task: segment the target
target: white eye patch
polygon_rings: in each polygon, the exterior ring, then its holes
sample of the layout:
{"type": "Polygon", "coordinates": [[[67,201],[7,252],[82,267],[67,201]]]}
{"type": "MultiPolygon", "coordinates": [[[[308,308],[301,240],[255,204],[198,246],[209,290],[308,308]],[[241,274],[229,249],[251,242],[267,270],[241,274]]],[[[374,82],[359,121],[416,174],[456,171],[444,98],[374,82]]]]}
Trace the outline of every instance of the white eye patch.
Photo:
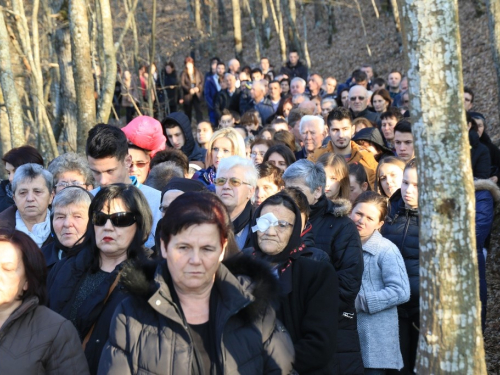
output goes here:
{"type": "Polygon", "coordinates": [[[269,227],[274,226],[278,224],[278,220],[276,216],[272,213],[266,213],[266,214],[260,217],[256,220],[256,225],[251,228],[253,233],[254,233],[258,231],[263,232],[268,231],[269,227]]]}

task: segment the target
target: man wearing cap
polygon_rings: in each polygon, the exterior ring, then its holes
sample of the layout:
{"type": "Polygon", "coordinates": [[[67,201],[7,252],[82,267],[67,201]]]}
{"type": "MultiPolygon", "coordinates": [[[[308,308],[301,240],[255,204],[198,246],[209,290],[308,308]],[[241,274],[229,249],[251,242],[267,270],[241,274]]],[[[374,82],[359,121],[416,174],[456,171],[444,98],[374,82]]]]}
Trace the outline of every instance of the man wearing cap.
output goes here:
{"type": "MultiPolygon", "coordinates": [[[[94,177],[96,183],[100,186],[90,192],[95,196],[99,192],[100,188],[117,183],[132,184],[142,191],[149,205],[153,215],[153,223],[152,230],[145,245],[146,247],[150,247],[154,245],[154,232],[161,215],[159,208],[161,195],[160,191],[157,190],[138,182],[137,177],[129,175],[132,162],[132,157],[128,152],[128,144],[126,135],[122,130],[115,126],[104,124],[98,124],[89,130],[86,146],[86,152],[88,163],[94,177]]],[[[141,118],[136,118],[131,123],[137,120],[141,122],[141,118]]],[[[150,119],[151,123],[155,125],[154,119],[150,119]]]]}
{"type": "Polygon", "coordinates": [[[128,149],[132,159],[130,170],[130,176],[135,176],[140,184],[144,183],[150,170],[150,162],[157,152],[165,149],[166,138],[163,134],[160,122],[153,118],[148,116],[139,116],[134,119],[126,126],[122,128],[128,140],[128,149]]]}
{"type": "Polygon", "coordinates": [[[163,120],[162,124],[167,140],[167,146],[182,151],[187,156],[189,161],[204,162],[206,153],[206,149],[199,147],[193,135],[193,131],[191,126],[191,122],[187,116],[182,112],[173,112],[163,120]]]}
{"type": "Polygon", "coordinates": [[[329,133],[331,139],[326,145],[319,148],[313,153],[309,154],[308,159],[314,162],[318,160],[320,156],[326,153],[332,153],[344,156],[348,164],[357,163],[361,164],[365,170],[371,187],[373,188],[375,180],[375,172],[378,164],[373,155],[368,151],[361,148],[355,142],[351,140],[355,131],[355,127],[352,123],[352,117],[349,109],[343,107],[339,107],[330,112],[327,120],[329,133]]]}

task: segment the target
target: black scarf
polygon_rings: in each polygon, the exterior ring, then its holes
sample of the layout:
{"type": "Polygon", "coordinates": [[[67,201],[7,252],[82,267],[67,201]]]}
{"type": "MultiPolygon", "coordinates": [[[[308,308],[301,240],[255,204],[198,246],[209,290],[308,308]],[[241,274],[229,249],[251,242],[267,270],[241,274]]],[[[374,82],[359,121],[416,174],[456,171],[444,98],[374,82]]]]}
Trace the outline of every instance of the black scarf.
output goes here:
{"type": "MultiPolygon", "coordinates": [[[[294,208],[295,220],[293,230],[287,245],[281,252],[275,255],[269,255],[263,252],[258,245],[258,237],[257,232],[252,233],[252,238],[254,246],[254,250],[253,254],[256,258],[260,258],[276,266],[277,266],[279,276],[283,283],[284,291],[287,292],[287,288],[291,288],[291,266],[294,260],[298,259],[306,249],[306,246],[302,243],[301,236],[301,214],[298,207],[289,195],[283,192],[281,192],[275,195],[289,202],[294,208]]],[[[261,215],[262,208],[266,206],[266,201],[264,201],[257,209],[253,218],[251,226],[256,225],[256,221],[261,215]]]]}
{"type": "Polygon", "coordinates": [[[234,230],[234,233],[237,234],[241,232],[250,221],[252,217],[252,205],[250,201],[248,201],[244,209],[238,217],[232,222],[234,230]]]}
{"type": "Polygon", "coordinates": [[[51,231],[51,235],[53,238],[54,249],[58,258],[60,249],[63,253],[61,258],[64,258],[76,254],[89,243],[89,238],[88,231],[78,240],[76,245],[69,247],[64,246],[59,240],[55,232],[53,225],[53,217],[52,214],[50,219],[51,231]]]}

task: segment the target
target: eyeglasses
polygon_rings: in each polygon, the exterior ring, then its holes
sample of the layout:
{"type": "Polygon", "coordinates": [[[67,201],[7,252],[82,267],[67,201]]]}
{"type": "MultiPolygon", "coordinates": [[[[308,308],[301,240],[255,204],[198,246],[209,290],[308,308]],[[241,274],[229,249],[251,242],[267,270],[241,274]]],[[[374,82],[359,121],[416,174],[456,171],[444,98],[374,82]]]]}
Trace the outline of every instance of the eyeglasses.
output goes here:
{"type": "Polygon", "coordinates": [[[93,214],[92,220],[92,224],[98,226],[104,226],[110,219],[112,224],[114,227],[128,227],[136,223],[136,218],[134,214],[129,212],[120,212],[109,215],[102,212],[98,212],[93,214]]]}
{"type": "Polygon", "coordinates": [[[228,179],[228,178],[223,177],[219,177],[214,180],[214,184],[217,186],[224,186],[229,180],[229,185],[233,187],[238,187],[242,185],[243,184],[251,186],[252,185],[248,183],[241,180],[241,179],[233,177],[228,179]]]}
{"type": "Polygon", "coordinates": [[[138,168],[143,168],[147,166],[150,162],[149,161],[147,162],[141,162],[143,161],[136,162],[132,161],[130,167],[135,166],[138,168]]]}
{"type": "Polygon", "coordinates": [[[357,98],[360,101],[364,101],[365,99],[365,97],[361,96],[352,96],[354,97],[350,97],[349,100],[352,101],[356,101],[357,98]]]}
{"type": "Polygon", "coordinates": [[[257,156],[262,156],[262,158],[265,154],[265,152],[257,152],[253,151],[252,153],[251,151],[251,156],[255,158],[257,156]]]}
{"type": "Polygon", "coordinates": [[[54,185],[55,188],[60,187],[65,188],[69,186],[85,186],[87,185],[83,182],[77,181],[71,181],[67,182],[65,181],[61,181],[54,185]]]}

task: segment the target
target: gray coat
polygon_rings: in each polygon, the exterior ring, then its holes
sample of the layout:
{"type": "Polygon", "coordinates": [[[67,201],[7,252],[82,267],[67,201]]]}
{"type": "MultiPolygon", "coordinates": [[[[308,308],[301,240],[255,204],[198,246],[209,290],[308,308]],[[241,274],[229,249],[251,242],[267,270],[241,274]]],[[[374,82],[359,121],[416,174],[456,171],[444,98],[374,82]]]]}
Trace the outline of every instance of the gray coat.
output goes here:
{"type": "Polygon", "coordinates": [[[409,280],[403,259],[396,245],[384,238],[376,231],[363,246],[364,269],[361,288],[356,300],[356,306],[358,313],[358,331],[360,340],[362,357],[365,368],[402,369],[403,363],[400,347],[397,306],[409,300],[410,294],[409,280]]]}

